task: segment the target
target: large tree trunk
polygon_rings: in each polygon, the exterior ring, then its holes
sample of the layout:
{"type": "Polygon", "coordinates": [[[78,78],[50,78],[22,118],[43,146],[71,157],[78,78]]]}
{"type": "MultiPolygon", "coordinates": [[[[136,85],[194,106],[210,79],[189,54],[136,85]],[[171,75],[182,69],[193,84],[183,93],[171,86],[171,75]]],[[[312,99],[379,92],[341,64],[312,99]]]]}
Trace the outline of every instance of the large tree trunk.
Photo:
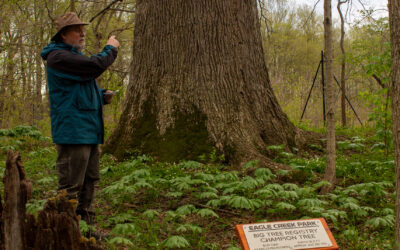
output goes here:
{"type": "Polygon", "coordinates": [[[324,180],[328,181],[332,184],[330,187],[324,186],[322,190],[323,193],[333,190],[336,180],[336,149],[335,126],[335,90],[334,85],[333,62],[333,56],[332,33],[332,13],[331,0],[324,0],[324,40],[326,63],[326,74],[325,78],[326,82],[327,102],[327,134],[326,167],[324,176],[324,180]]]}
{"type": "Polygon", "coordinates": [[[120,158],[137,151],[155,156],[160,160],[174,161],[181,159],[196,159],[200,154],[209,153],[215,146],[234,164],[239,164],[250,159],[259,159],[267,161],[268,152],[267,145],[285,144],[289,149],[296,146],[301,136],[297,136],[299,132],[282,111],[272,90],[264,57],[256,0],[232,0],[228,1],[210,0],[174,0],[168,1],[146,0],[138,0],[136,6],[136,15],[133,51],[133,64],[122,115],[119,123],[104,147],[104,152],[112,153],[120,158]]]}
{"type": "Polygon", "coordinates": [[[389,0],[389,18],[391,39],[392,49],[392,110],[394,146],[395,154],[396,178],[396,245],[395,249],[400,249],[400,4],[398,0],[389,0]]]}

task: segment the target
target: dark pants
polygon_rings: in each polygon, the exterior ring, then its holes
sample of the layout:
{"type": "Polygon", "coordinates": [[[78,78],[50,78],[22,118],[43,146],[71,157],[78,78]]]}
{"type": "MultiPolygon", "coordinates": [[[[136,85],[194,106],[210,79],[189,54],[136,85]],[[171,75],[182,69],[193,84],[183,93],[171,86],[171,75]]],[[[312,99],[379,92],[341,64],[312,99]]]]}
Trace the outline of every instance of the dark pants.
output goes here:
{"type": "Polygon", "coordinates": [[[99,152],[98,145],[77,145],[57,144],[56,147],[58,154],[56,165],[58,172],[58,183],[59,185],[58,190],[66,189],[67,195],[69,199],[74,199],[78,200],[78,204],[77,211],[89,211],[94,195],[94,187],[100,176],[99,169],[99,152]]]}

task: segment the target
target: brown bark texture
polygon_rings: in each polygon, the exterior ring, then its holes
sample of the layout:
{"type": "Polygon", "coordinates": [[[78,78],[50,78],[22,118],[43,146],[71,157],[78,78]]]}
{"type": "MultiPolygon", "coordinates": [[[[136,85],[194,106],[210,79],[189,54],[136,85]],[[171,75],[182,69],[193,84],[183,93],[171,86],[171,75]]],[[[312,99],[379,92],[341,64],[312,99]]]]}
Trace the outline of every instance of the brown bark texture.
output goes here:
{"type": "Polygon", "coordinates": [[[3,178],[4,186],[4,202],[2,214],[2,235],[4,235],[2,243],[5,249],[23,249],[24,243],[23,236],[25,233],[25,205],[27,201],[31,196],[32,192],[32,186],[29,180],[25,179],[25,171],[20,160],[19,155],[9,151],[7,157],[5,173],[3,178]]]}
{"type": "Polygon", "coordinates": [[[6,168],[3,180],[4,184],[4,204],[0,207],[1,217],[1,230],[0,249],[11,250],[23,250],[27,249],[31,250],[56,249],[97,250],[102,248],[96,245],[94,239],[88,240],[80,235],[79,222],[75,212],[76,201],[66,200],[66,193],[59,193],[56,198],[49,199],[42,211],[39,211],[37,219],[34,215],[26,214],[25,206],[32,194],[32,186],[29,180],[25,178],[25,171],[18,153],[10,151],[7,156],[6,168]]]}
{"type": "Polygon", "coordinates": [[[326,64],[326,70],[325,79],[326,83],[327,105],[327,134],[326,167],[324,175],[324,179],[331,183],[331,187],[325,186],[323,187],[322,192],[324,193],[334,189],[334,187],[336,180],[336,149],[335,126],[335,90],[334,85],[333,62],[333,56],[332,33],[332,11],[331,0],[324,0],[324,36],[326,64]]]}
{"type": "Polygon", "coordinates": [[[160,160],[174,161],[182,159],[196,159],[201,154],[211,152],[212,148],[217,148],[232,164],[239,164],[252,159],[259,159],[274,169],[282,167],[269,161],[267,146],[284,144],[289,149],[298,145],[302,134],[289,120],[280,107],[273,92],[264,58],[256,0],[233,0],[229,1],[209,0],[174,0],[168,1],[146,0],[137,0],[132,67],[121,119],[103,149],[104,153],[111,153],[122,159],[134,151],[155,156],[160,160]]]}
{"type": "Polygon", "coordinates": [[[395,249],[400,249],[400,4],[398,0],[388,0],[389,14],[389,20],[392,49],[392,119],[393,119],[392,128],[394,140],[395,161],[396,175],[396,224],[396,244],[395,249]]]}

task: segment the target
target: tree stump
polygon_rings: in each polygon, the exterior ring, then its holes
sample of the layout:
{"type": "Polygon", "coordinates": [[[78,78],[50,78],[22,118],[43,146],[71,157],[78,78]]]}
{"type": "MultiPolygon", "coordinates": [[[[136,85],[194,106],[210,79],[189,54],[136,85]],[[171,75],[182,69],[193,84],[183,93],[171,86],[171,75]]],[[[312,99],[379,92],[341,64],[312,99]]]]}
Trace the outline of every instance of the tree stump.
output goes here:
{"type": "Polygon", "coordinates": [[[25,178],[25,171],[20,158],[19,154],[9,151],[7,157],[5,174],[3,179],[4,185],[4,204],[0,203],[1,227],[1,240],[0,238],[1,249],[9,250],[30,249],[63,249],[92,250],[102,249],[93,238],[87,239],[80,234],[79,224],[79,220],[75,213],[76,200],[68,200],[66,197],[66,192],[61,192],[54,198],[49,199],[45,205],[43,210],[39,211],[37,219],[34,215],[26,214],[25,206],[27,201],[31,198],[32,190],[31,182],[25,178]]]}

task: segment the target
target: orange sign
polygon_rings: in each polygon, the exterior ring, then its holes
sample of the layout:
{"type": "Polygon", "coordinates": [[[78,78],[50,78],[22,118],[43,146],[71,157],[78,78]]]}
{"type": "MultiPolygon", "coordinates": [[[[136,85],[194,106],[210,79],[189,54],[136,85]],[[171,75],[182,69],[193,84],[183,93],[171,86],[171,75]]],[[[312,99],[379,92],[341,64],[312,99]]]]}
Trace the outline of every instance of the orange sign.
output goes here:
{"type": "Polygon", "coordinates": [[[248,250],[265,250],[302,249],[325,250],[339,250],[338,246],[324,218],[318,218],[316,219],[307,219],[299,220],[281,221],[261,223],[246,224],[236,225],[236,229],[238,233],[243,249],[248,250]]]}

